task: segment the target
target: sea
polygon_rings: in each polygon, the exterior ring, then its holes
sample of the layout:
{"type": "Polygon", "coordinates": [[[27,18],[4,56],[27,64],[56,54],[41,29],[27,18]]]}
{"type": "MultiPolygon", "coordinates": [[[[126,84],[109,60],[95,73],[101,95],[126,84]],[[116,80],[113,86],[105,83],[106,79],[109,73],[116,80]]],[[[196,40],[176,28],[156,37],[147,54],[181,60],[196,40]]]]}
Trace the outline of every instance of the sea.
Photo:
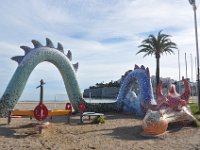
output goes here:
{"type": "MultiPolygon", "coordinates": [[[[115,103],[116,101],[116,99],[98,99],[88,98],[84,98],[84,100],[88,103],[115,103]]],[[[43,100],[43,102],[48,103],[66,103],[71,101],[68,100],[43,100]]],[[[19,100],[19,102],[24,103],[22,102],[27,103],[37,103],[40,101],[38,100],[19,100]]]]}

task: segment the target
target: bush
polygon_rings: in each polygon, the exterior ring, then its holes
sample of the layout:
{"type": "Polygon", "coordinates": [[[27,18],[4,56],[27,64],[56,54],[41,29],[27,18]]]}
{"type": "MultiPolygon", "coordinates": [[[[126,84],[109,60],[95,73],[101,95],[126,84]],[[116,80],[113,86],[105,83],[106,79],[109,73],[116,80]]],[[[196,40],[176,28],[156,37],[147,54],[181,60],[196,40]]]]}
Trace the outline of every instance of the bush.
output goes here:
{"type": "Polygon", "coordinates": [[[200,118],[200,113],[198,109],[198,104],[196,103],[189,103],[189,105],[191,109],[193,115],[198,119],[199,116],[200,118]]]}
{"type": "Polygon", "coordinates": [[[191,109],[192,113],[195,117],[197,120],[192,122],[191,124],[193,125],[191,126],[200,127],[200,121],[198,121],[200,118],[200,113],[198,109],[198,104],[196,103],[190,103],[189,105],[191,109]]]}
{"type": "Polygon", "coordinates": [[[93,123],[99,124],[100,123],[105,123],[105,118],[102,116],[96,116],[92,122],[93,123]]]}

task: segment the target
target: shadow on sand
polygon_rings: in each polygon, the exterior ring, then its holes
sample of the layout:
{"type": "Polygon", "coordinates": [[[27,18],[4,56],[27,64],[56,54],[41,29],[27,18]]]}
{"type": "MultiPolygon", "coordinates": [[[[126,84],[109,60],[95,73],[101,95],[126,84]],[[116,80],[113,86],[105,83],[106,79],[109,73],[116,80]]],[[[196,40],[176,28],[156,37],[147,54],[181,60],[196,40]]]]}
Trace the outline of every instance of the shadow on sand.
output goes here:
{"type": "Polygon", "coordinates": [[[145,135],[143,132],[143,129],[141,125],[130,127],[132,126],[128,127],[120,127],[113,129],[113,132],[111,133],[105,134],[111,136],[117,139],[124,140],[142,140],[155,139],[164,140],[167,135],[168,134],[176,132],[178,132],[182,129],[192,128],[191,126],[185,125],[176,124],[173,124],[169,125],[169,126],[166,132],[167,133],[164,133],[160,135],[154,135],[156,136],[152,135],[153,136],[149,135],[145,135]]]}
{"type": "Polygon", "coordinates": [[[37,133],[34,129],[34,125],[32,123],[28,123],[30,124],[20,125],[15,127],[5,124],[1,124],[0,127],[0,136],[3,136],[7,138],[14,138],[18,139],[21,138],[25,138],[32,135],[37,134],[37,133]]]}
{"type": "Polygon", "coordinates": [[[5,127],[1,126],[0,129],[0,136],[10,137],[14,137],[13,136],[16,132],[16,131],[7,127],[5,127]]]}

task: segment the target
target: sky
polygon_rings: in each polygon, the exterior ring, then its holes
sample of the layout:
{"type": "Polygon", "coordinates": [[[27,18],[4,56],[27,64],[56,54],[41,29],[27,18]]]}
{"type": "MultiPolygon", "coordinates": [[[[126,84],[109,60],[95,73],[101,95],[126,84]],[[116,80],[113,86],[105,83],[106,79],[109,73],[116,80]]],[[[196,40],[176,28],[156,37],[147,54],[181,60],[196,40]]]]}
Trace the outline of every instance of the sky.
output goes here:
{"type": "MultiPolygon", "coordinates": [[[[161,77],[169,77],[179,81],[178,50],[180,51],[180,76],[186,76],[185,53],[187,58],[187,77],[194,81],[196,80],[195,62],[196,54],[193,9],[187,0],[149,0],[145,1],[139,0],[48,0],[0,0],[0,75],[0,95],[3,95],[4,92],[18,65],[18,64],[10,59],[12,56],[24,55],[24,51],[19,48],[22,45],[33,47],[31,40],[35,39],[44,44],[46,43],[45,38],[50,38],[55,46],[59,41],[63,45],[65,52],[71,50],[73,63],[79,62],[79,68],[77,72],[77,77],[81,91],[100,82],[106,83],[120,79],[123,74],[128,70],[133,69],[135,64],[142,65],[149,67],[151,75],[155,75],[156,67],[156,61],[154,56],[143,57],[143,54],[135,55],[139,50],[138,45],[151,34],[157,35],[160,30],[164,33],[171,35],[171,40],[177,44],[178,48],[173,55],[162,55],[160,62],[160,73],[161,77]]],[[[36,89],[41,79],[45,80],[44,91],[44,100],[57,100],[65,98],[67,94],[60,74],[57,68],[49,62],[43,62],[35,68],[29,78],[25,88],[19,100],[39,100],[39,89],[36,89]]],[[[200,33],[200,0],[196,0],[197,6],[197,14],[198,30],[200,33]]]]}

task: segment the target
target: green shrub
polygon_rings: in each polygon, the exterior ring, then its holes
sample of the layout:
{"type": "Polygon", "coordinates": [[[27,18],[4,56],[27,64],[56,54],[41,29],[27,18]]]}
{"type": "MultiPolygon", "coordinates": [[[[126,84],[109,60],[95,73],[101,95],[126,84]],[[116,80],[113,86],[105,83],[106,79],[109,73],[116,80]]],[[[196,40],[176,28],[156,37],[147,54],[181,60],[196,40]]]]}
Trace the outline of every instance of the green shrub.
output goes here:
{"type": "Polygon", "coordinates": [[[190,103],[189,105],[191,109],[192,113],[195,117],[197,120],[192,122],[191,125],[196,127],[200,127],[200,121],[198,121],[200,118],[200,113],[198,108],[198,104],[196,103],[190,103]]]}
{"type": "Polygon", "coordinates": [[[105,123],[105,118],[102,116],[97,116],[93,119],[92,123],[96,123],[97,124],[101,123],[105,123]]]}
{"type": "Polygon", "coordinates": [[[189,105],[191,109],[193,115],[198,119],[200,117],[200,113],[198,108],[198,104],[196,103],[189,103],[189,105]]]}
{"type": "Polygon", "coordinates": [[[196,114],[200,114],[198,110],[198,104],[196,103],[189,103],[189,105],[191,109],[193,114],[195,115],[196,114]]]}

